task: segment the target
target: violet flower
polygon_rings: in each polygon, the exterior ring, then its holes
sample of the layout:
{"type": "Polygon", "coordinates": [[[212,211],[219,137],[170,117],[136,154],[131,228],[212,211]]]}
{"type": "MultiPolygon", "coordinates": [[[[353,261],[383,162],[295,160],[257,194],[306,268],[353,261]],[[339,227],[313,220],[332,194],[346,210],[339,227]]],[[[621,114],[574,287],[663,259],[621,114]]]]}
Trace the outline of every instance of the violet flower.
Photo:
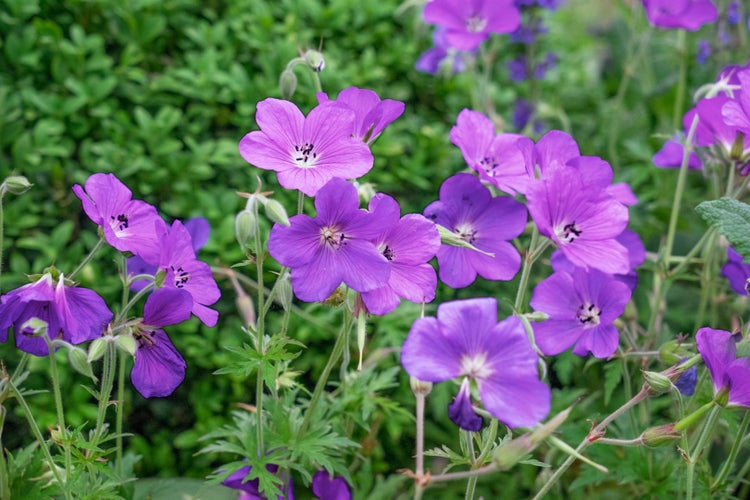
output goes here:
{"type": "Polygon", "coordinates": [[[458,73],[463,72],[466,67],[466,60],[473,56],[473,51],[461,51],[450,46],[446,39],[446,28],[442,26],[437,26],[433,33],[433,47],[429,49],[420,56],[415,64],[415,68],[420,71],[433,74],[440,72],[441,68],[446,68],[447,72],[458,73]]]}
{"type": "Polygon", "coordinates": [[[665,28],[678,28],[693,31],[698,30],[703,24],[714,22],[718,17],[718,12],[714,4],[711,0],[643,0],[643,3],[649,23],[656,27],[665,28]]]}
{"type": "Polygon", "coordinates": [[[446,27],[446,39],[449,45],[459,50],[474,50],[492,33],[509,33],[513,31],[519,26],[521,19],[520,12],[511,0],[434,0],[425,5],[423,13],[424,20],[428,23],[446,27]]]}
{"type": "Polygon", "coordinates": [[[245,160],[261,169],[276,171],[279,182],[286,189],[297,189],[309,196],[314,196],[320,188],[333,178],[353,179],[363,175],[369,171],[373,164],[373,158],[369,148],[365,143],[352,137],[355,132],[355,113],[347,106],[328,102],[313,108],[306,118],[292,102],[269,98],[258,103],[256,117],[261,130],[250,132],[242,138],[239,144],[239,152],[245,160]]]}
{"type": "Polygon", "coordinates": [[[220,294],[218,286],[213,278],[210,266],[196,258],[191,235],[180,221],[176,220],[169,229],[162,234],[162,245],[159,260],[159,268],[166,271],[164,282],[165,287],[182,289],[190,293],[193,299],[192,311],[206,326],[214,326],[218,319],[218,312],[208,307],[218,301],[220,294]]]}
{"type": "Polygon", "coordinates": [[[527,220],[525,207],[520,203],[508,197],[492,197],[490,191],[475,177],[469,174],[457,174],[445,180],[440,189],[440,199],[430,204],[425,210],[425,216],[454,233],[464,241],[483,251],[494,255],[488,255],[469,248],[446,245],[442,245],[437,253],[440,279],[450,287],[461,288],[470,285],[476,278],[477,274],[488,280],[511,280],[520,268],[520,255],[516,249],[509,241],[519,236],[523,231],[527,220]]]}
{"type": "Polygon", "coordinates": [[[534,145],[531,140],[521,135],[504,133],[496,135],[493,123],[486,115],[469,109],[463,109],[458,115],[456,125],[450,130],[450,139],[453,144],[459,147],[468,166],[480,174],[482,179],[509,194],[524,193],[532,175],[528,171],[528,165],[532,162],[530,145],[534,145]]]}
{"type": "Polygon", "coordinates": [[[727,406],[750,408],[750,358],[744,357],[736,358],[736,342],[733,335],[727,331],[705,327],[698,330],[696,337],[696,343],[698,351],[702,356],[710,374],[713,383],[715,396],[724,391],[728,392],[727,406]]]}
{"type": "Polygon", "coordinates": [[[155,207],[139,200],[131,200],[132,192],[118,179],[112,174],[97,173],[89,176],[85,183],[85,189],[77,184],[71,189],[81,201],[84,211],[92,221],[102,227],[106,241],[117,250],[131,252],[141,257],[146,261],[153,264],[158,260],[160,242],[158,234],[166,225],[158,214],[155,207]]]}
{"type": "MultiPolygon", "coordinates": [[[[221,484],[230,488],[235,489],[240,491],[240,495],[238,500],[266,500],[267,497],[261,494],[259,489],[260,485],[259,479],[245,480],[252,468],[251,466],[244,466],[228,476],[221,484]]],[[[290,475],[284,484],[283,489],[277,497],[278,500],[294,500],[295,497],[292,479],[290,475]]],[[[274,473],[278,470],[278,466],[274,464],[269,464],[265,466],[269,472],[274,473]]]]}
{"type": "Polygon", "coordinates": [[[23,325],[30,319],[37,318],[47,323],[47,335],[50,340],[61,339],[71,344],[77,344],[100,337],[113,315],[101,297],[92,290],[65,284],[65,278],[61,273],[56,283],[51,273],[46,273],[36,281],[13,290],[0,297],[0,341],[5,342],[8,337],[8,329],[12,326],[14,330],[16,346],[23,351],[36,356],[45,356],[49,354],[49,349],[46,339],[40,336],[34,336],[32,331],[23,325]]]}
{"type": "Polygon", "coordinates": [[[401,218],[398,204],[392,197],[379,193],[370,200],[369,210],[380,222],[380,233],[373,241],[379,251],[387,260],[390,266],[390,273],[387,283],[383,286],[361,294],[368,311],[374,314],[381,315],[387,314],[397,307],[401,297],[417,303],[429,302],[434,299],[437,282],[437,278],[434,268],[427,262],[434,257],[440,247],[440,237],[435,224],[419,214],[408,214],[401,218]]]}
{"type": "MultiPolygon", "coordinates": [[[[199,217],[186,220],[184,225],[191,237],[192,247],[196,253],[207,243],[210,232],[210,226],[207,220],[199,217]]],[[[138,256],[134,256],[127,259],[126,264],[128,277],[142,274],[147,275],[156,275],[159,266],[148,263],[138,256]]],[[[145,279],[132,282],[131,286],[131,290],[138,292],[148,285],[150,281],[145,279]]]]}
{"type": "Polygon", "coordinates": [[[291,279],[294,292],[299,299],[309,302],[324,300],[343,282],[356,291],[367,292],[382,287],[388,283],[391,265],[372,241],[379,237],[382,230],[378,220],[371,214],[358,208],[359,202],[356,187],[341,179],[334,178],[319,191],[315,199],[317,215],[314,219],[304,214],[290,217],[290,227],[275,224],[271,230],[268,243],[269,253],[281,264],[291,268],[291,279]]]}
{"type": "Polygon", "coordinates": [[[148,298],[144,306],[144,314],[142,323],[136,327],[133,333],[137,347],[134,364],[131,373],[131,381],[138,392],[145,398],[170,396],[184,379],[186,366],[184,360],[162,328],[187,320],[190,316],[193,300],[189,293],[180,289],[162,288],[153,292],[148,298]]]}
{"type": "Polygon", "coordinates": [[[312,491],[320,500],[351,500],[352,496],[349,486],[343,477],[332,477],[325,471],[319,471],[314,474],[312,481],[312,491]]]}
{"type": "MultiPolygon", "coordinates": [[[[697,381],[697,366],[692,366],[683,372],[680,376],[674,383],[675,386],[683,396],[692,396],[695,392],[697,381]]],[[[680,364],[684,363],[689,358],[681,358],[680,364]]]]}
{"type": "MultiPolygon", "coordinates": [[[[350,108],[355,113],[355,121],[353,137],[366,143],[370,144],[379,136],[386,126],[403,114],[405,104],[400,101],[389,99],[381,100],[373,90],[350,87],[341,91],[335,101],[350,108]]],[[[320,105],[331,102],[325,93],[319,92],[317,96],[320,105]]]]}
{"type": "Polygon", "coordinates": [[[477,432],[481,427],[482,421],[471,406],[470,381],[475,381],[483,405],[488,412],[510,427],[531,427],[540,422],[548,413],[550,406],[550,390],[538,377],[538,358],[529,341],[521,321],[514,316],[497,323],[497,301],[493,298],[478,298],[444,303],[437,308],[437,318],[427,317],[416,319],[402,347],[401,362],[408,374],[423,381],[439,382],[457,378],[462,379],[461,389],[449,411],[451,419],[463,429],[477,432]]]}
{"type": "Polygon", "coordinates": [[[623,283],[594,269],[588,271],[578,268],[571,273],[565,272],[556,272],[538,284],[534,290],[530,304],[537,311],[543,312],[549,315],[549,319],[533,324],[535,342],[544,355],[556,355],[574,346],[573,353],[583,357],[590,352],[597,358],[607,358],[616,351],[619,341],[618,331],[612,323],[623,313],[631,295],[630,289],[623,283]]]}
{"type": "Polygon", "coordinates": [[[748,281],[750,278],[750,265],[743,262],[743,257],[731,247],[727,247],[727,262],[722,268],[721,272],[726,277],[729,282],[730,286],[734,292],[740,295],[748,295],[748,281]]]}
{"type": "Polygon", "coordinates": [[[750,135],[750,70],[737,71],[736,77],[739,81],[741,88],[735,99],[725,103],[722,107],[722,115],[726,124],[732,127],[736,127],[739,131],[746,135],[750,135]]]}
{"type": "Polygon", "coordinates": [[[528,209],[541,234],[553,240],[564,254],[574,265],[585,269],[594,268],[610,274],[627,274],[630,269],[627,249],[615,239],[625,229],[628,219],[628,209],[607,193],[588,188],[575,168],[554,168],[530,186],[526,193],[528,209]]]}

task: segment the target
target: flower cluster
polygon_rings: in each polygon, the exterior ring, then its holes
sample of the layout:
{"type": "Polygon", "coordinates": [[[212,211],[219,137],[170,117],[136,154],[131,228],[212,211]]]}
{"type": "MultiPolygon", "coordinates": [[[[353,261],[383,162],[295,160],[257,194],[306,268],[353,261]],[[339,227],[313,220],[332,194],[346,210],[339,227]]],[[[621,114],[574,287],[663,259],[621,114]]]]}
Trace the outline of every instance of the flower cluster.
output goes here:
{"type": "MultiPolygon", "coordinates": [[[[694,108],[690,109],[683,117],[684,135],[689,136],[693,127],[693,146],[698,147],[705,159],[716,159],[728,161],[737,168],[742,175],[747,175],[750,162],[750,64],[743,67],[731,66],[722,71],[717,81],[711,88],[707,96],[699,100],[694,108]]],[[[667,168],[681,166],[684,153],[684,147],[677,137],[665,143],[661,150],[654,155],[653,161],[656,166],[667,168]]],[[[691,151],[688,161],[688,168],[703,168],[703,160],[696,152],[691,151]]]]}
{"type": "Polygon", "coordinates": [[[341,179],[334,178],[319,190],[315,198],[316,218],[302,214],[291,217],[289,226],[275,224],[270,233],[268,245],[269,253],[281,264],[291,268],[291,280],[295,296],[304,301],[323,301],[343,282],[352,289],[360,293],[369,311],[378,314],[384,314],[394,309],[402,298],[418,302],[429,301],[434,297],[436,282],[434,270],[427,263],[435,254],[439,245],[439,235],[433,223],[418,215],[408,215],[399,219],[399,208],[395,200],[385,195],[376,195],[370,202],[369,210],[360,209],[357,191],[353,185],[341,179]]]}

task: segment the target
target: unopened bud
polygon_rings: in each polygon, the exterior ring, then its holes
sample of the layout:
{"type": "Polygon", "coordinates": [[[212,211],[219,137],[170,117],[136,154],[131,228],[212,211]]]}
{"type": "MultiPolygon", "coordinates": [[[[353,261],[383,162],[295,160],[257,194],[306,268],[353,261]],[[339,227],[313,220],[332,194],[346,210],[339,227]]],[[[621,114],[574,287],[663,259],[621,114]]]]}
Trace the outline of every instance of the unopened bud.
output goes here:
{"type": "Polygon", "coordinates": [[[136,342],[134,338],[131,334],[121,334],[116,337],[116,347],[121,350],[128,353],[132,356],[135,356],[136,350],[136,342]]]}
{"type": "Polygon", "coordinates": [[[276,387],[277,391],[282,388],[287,388],[291,389],[297,386],[296,378],[302,373],[297,371],[286,370],[279,375],[276,380],[276,387]]]}
{"type": "Polygon", "coordinates": [[[47,332],[48,327],[48,323],[41,319],[36,317],[32,317],[21,325],[21,330],[25,336],[36,337],[44,336],[47,332]]]}
{"type": "Polygon", "coordinates": [[[679,431],[675,431],[673,422],[665,425],[648,428],[641,434],[640,439],[646,446],[655,447],[672,442],[681,438],[681,434],[679,431]]]}
{"type": "Polygon", "coordinates": [[[89,363],[97,360],[101,358],[104,354],[107,348],[107,340],[103,337],[99,337],[92,341],[89,347],[87,359],[89,363]]]}
{"type": "Polygon", "coordinates": [[[672,383],[669,377],[657,372],[647,371],[641,371],[648,386],[650,395],[660,395],[669,391],[672,387],[672,383]]]}
{"type": "Polygon", "coordinates": [[[422,395],[426,396],[432,391],[433,383],[425,381],[422,381],[414,377],[410,377],[410,386],[412,391],[414,395],[422,395]]]}
{"type": "Polygon", "coordinates": [[[237,296],[236,301],[236,305],[241,315],[246,326],[254,326],[255,324],[256,318],[254,306],[252,300],[248,295],[243,293],[243,294],[237,296]]]}
{"type": "Polygon", "coordinates": [[[523,459],[535,449],[538,445],[552,434],[567,418],[572,408],[570,407],[556,415],[547,422],[538,426],[533,430],[507,442],[506,442],[496,449],[493,457],[493,461],[501,470],[505,470],[509,469],[523,459]]]}
{"type": "Polygon", "coordinates": [[[281,73],[279,80],[279,85],[281,93],[282,99],[288,100],[292,97],[295,92],[297,85],[297,78],[292,68],[288,67],[281,73]]]}
{"type": "Polygon", "coordinates": [[[686,357],[689,353],[682,347],[680,342],[676,340],[672,340],[663,344],[659,349],[659,357],[662,362],[668,365],[672,365],[676,364],[686,357]]]}
{"type": "Polygon", "coordinates": [[[288,311],[291,307],[293,299],[293,292],[288,273],[278,279],[275,284],[277,301],[285,311],[288,311]]]}
{"type": "Polygon", "coordinates": [[[251,211],[245,210],[241,210],[237,215],[235,219],[235,237],[242,248],[244,248],[253,241],[255,234],[255,230],[257,222],[255,215],[251,211]]]}
{"type": "Polygon", "coordinates": [[[79,347],[70,346],[68,349],[68,356],[71,366],[80,373],[87,376],[96,382],[96,378],[89,362],[85,351],[79,347]]]}
{"type": "Polygon", "coordinates": [[[15,195],[19,195],[24,193],[30,189],[32,185],[25,176],[8,176],[2,184],[2,189],[0,189],[0,193],[9,192],[15,195]]]}
{"type": "Polygon", "coordinates": [[[313,71],[318,72],[322,71],[325,66],[325,61],[322,53],[315,50],[310,49],[305,52],[304,57],[305,62],[313,71]]]}
{"type": "Polygon", "coordinates": [[[290,224],[288,216],[286,211],[282,204],[276,200],[272,199],[267,199],[265,203],[265,212],[268,218],[272,221],[283,225],[288,227],[290,224]]]}

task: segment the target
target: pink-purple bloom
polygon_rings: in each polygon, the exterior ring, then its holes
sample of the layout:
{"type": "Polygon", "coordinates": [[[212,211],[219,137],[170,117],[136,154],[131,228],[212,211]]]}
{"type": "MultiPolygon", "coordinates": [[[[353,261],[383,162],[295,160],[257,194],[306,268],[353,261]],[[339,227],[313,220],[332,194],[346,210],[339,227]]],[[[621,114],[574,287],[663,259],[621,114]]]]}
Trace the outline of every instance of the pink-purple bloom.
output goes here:
{"type": "Polygon", "coordinates": [[[400,209],[398,204],[392,197],[379,193],[370,200],[369,211],[378,222],[379,234],[372,241],[390,265],[390,274],[386,284],[371,291],[362,292],[362,298],[369,312],[379,315],[386,314],[396,308],[402,298],[418,303],[433,301],[437,284],[437,278],[434,268],[427,262],[436,255],[440,245],[440,237],[435,224],[419,214],[408,214],[400,218],[400,209]]]}
{"type": "MultiPolygon", "coordinates": [[[[403,112],[405,107],[403,102],[390,99],[381,99],[373,90],[350,87],[341,91],[335,101],[348,107],[354,112],[355,118],[353,137],[370,145],[389,124],[398,118],[403,112]]],[[[320,105],[330,102],[326,94],[321,92],[316,95],[320,105]]]]}
{"type": "Polygon", "coordinates": [[[165,224],[153,206],[139,200],[133,200],[131,191],[116,177],[112,174],[97,173],[89,176],[85,183],[85,189],[77,184],[72,188],[77,197],[81,200],[84,211],[92,221],[102,227],[104,236],[107,242],[119,251],[128,251],[141,257],[146,261],[153,264],[158,258],[160,242],[158,234],[165,224]]]}
{"type": "Polygon", "coordinates": [[[555,272],[536,286],[530,304],[535,310],[550,315],[547,320],[533,324],[535,343],[545,355],[556,355],[573,346],[573,353],[582,356],[592,353],[597,358],[607,358],[616,351],[619,341],[619,334],[613,323],[624,311],[631,295],[628,286],[612,277],[593,269],[588,271],[577,267],[572,273],[564,272],[555,272]]]}
{"type": "Polygon", "coordinates": [[[310,302],[324,300],[343,282],[355,291],[368,292],[387,285],[390,274],[391,264],[373,242],[380,234],[382,230],[373,214],[359,208],[359,200],[356,189],[353,185],[341,179],[334,178],[319,191],[315,199],[316,218],[302,214],[290,217],[290,226],[274,225],[269,236],[268,251],[281,264],[291,268],[291,279],[294,292],[299,299],[310,302]]]}
{"type": "Polygon", "coordinates": [[[538,357],[531,345],[521,321],[514,316],[497,323],[497,301],[493,298],[478,298],[444,303],[438,307],[437,316],[420,318],[415,321],[402,347],[401,362],[408,374],[422,381],[439,382],[459,378],[462,382],[461,389],[449,412],[451,419],[464,430],[479,431],[482,421],[471,405],[470,382],[475,381],[484,408],[509,427],[531,427],[540,422],[548,413],[550,406],[550,389],[538,378],[538,357]]]}
{"type": "Polygon", "coordinates": [[[328,102],[317,106],[305,117],[296,105],[288,101],[269,98],[257,103],[256,119],[261,130],[250,132],[242,138],[239,144],[239,152],[245,160],[261,169],[276,171],[279,182],[286,189],[297,189],[309,196],[314,196],[320,188],[333,178],[352,179],[362,176],[370,170],[373,164],[373,157],[367,144],[354,137],[357,133],[355,126],[356,114],[349,106],[328,102]]]}
{"type": "Polygon", "coordinates": [[[131,381],[138,392],[146,398],[170,396],[184,379],[186,366],[184,360],[162,328],[187,320],[190,316],[193,301],[189,293],[183,290],[170,288],[160,288],[151,294],[146,301],[142,323],[135,327],[133,335],[136,341],[135,361],[131,373],[131,381]]]}
{"type": "Polygon", "coordinates": [[[509,33],[513,31],[519,26],[521,19],[520,12],[511,0],[433,0],[426,5],[423,12],[424,19],[427,23],[440,25],[446,28],[446,40],[449,45],[459,50],[472,50],[477,48],[481,43],[487,39],[490,33],[509,33]]]}
{"type": "Polygon", "coordinates": [[[519,236],[524,230],[527,218],[525,206],[509,197],[493,197],[488,189],[475,177],[469,174],[457,174],[445,180],[440,189],[439,199],[426,207],[425,216],[454,233],[462,240],[472,245],[484,253],[465,247],[442,245],[437,253],[440,280],[454,288],[461,288],[470,285],[476,278],[477,274],[488,280],[511,280],[520,268],[520,255],[516,249],[509,241],[519,236]]]}
{"type": "Polygon", "coordinates": [[[727,406],[732,406],[750,408],[750,357],[736,357],[736,341],[734,335],[727,331],[705,327],[698,330],[696,337],[696,345],[709,371],[713,384],[715,395],[723,391],[728,391],[727,406]]]}
{"type": "Polygon", "coordinates": [[[742,256],[731,247],[727,247],[727,262],[722,268],[721,272],[726,277],[729,282],[730,286],[734,292],[740,295],[748,295],[748,281],[750,278],[750,264],[744,264],[742,256]]]}
{"type": "Polygon", "coordinates": [[[36,281],[13,290],[0,297],[0,341],[7,341],[9,328],[13,326],[16,345],[20,350],[38,356],[45,356],[50,353],[46,338],[35,336],[33,331],[23,324],[33,318],[37,318],[47,323],[47,336],[50,340],[61,339],[71,344],[77,344],[100,337],[113,315],[101,297],[92,290],[66,284],[62,273],[56,281],[49,272],[36,281]]]}
{"type": "Polygon", "coordinates": [[[667,28],[678,28],[693,31],[697,30],[704,24],[714,22],[718,17],[718,12],[712,0],[643,0],[643,3],[649,23],[656,27],[667,28]]]}

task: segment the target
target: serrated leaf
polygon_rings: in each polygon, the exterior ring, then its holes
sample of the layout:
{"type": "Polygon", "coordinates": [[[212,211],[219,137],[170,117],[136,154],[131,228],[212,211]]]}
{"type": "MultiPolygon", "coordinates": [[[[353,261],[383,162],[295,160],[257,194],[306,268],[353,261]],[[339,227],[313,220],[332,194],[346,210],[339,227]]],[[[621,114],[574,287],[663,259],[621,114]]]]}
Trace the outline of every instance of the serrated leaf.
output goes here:
{"type": "Polygon", "coordinates": [[[750,264],[750,205],[730,198],[721,198],[721,199],[701,202],[695,209],[698,214],[711,225],[716,227],[732,244],[735,250],[742,255],[745,262],[750,264]]]}
{"type": "Polygon", "coordinates": [[[618,362],[611,362],[604,365],[605,377],[604,392],[605,390],[604,401],[606,407],[609,403],[610,399],[613,392],[620,382],[622,378],[622,363],[618,362]]]}

